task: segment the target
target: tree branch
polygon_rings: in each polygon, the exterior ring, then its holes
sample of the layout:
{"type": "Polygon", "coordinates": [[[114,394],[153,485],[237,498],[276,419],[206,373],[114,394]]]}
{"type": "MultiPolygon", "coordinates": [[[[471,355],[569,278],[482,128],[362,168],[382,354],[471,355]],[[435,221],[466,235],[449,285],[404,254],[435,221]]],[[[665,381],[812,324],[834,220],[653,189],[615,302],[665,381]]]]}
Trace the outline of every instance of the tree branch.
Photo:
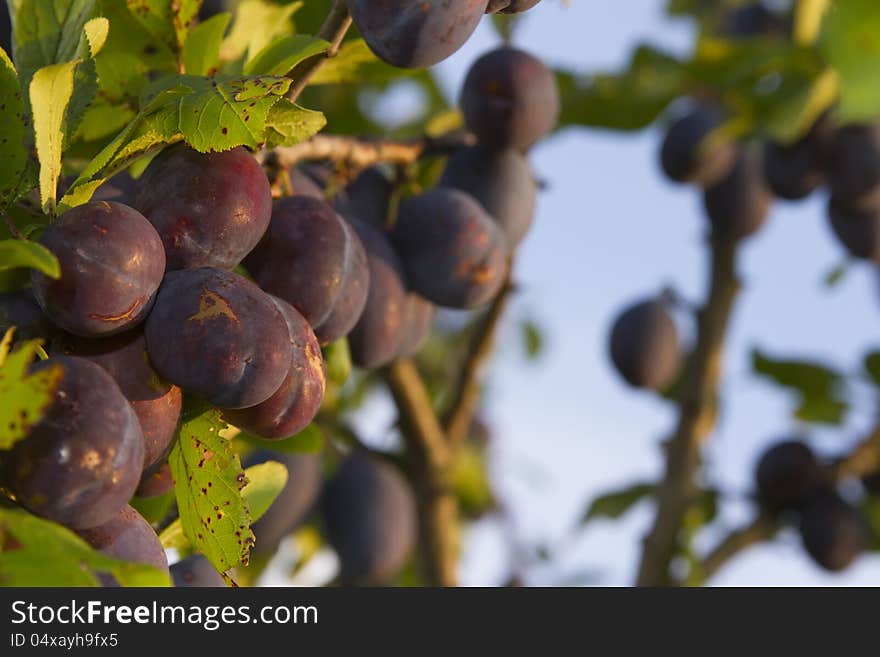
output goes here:
{"type": "MultiPolygon", "coordinates": [[[[765,513],[759,513],[751,522],[727,535],[715,548],[710,551],[702,561],[699,568],[701,578],[707,579],[715,574],[731,559],[743,551],[773,537],[778,529],[778,523],[765,513]]],[[[878,422],[865,438],[860,442],[846,455],[832,463],[828,468],[829,478],[834,482],[839,482],[845,479],[862,477],[880,468],[880,422],[878,422]]]]}
{"type": "Polygon", "coordinates": [[[335,56],[352,22],[345,0],[335,0],[331,9],[320,28],[317,37],[330,43],[330,47],[323,53],[307,60],[294,68],[287,76],[294,80],[286,95],[286,99],[294,103],[307,85],[309,81],[326,60],[335,56]]]}
{"type": "Polygon", "coordinates": [[[685,513],[694,500],[698,492],[695,474],[699,463],[701,442],[713,431],[716,417],[716,396],[722,361],[723,344],[732,309],[740,287],[735,271],[736,245],[728,240],[710,238],[711,270],[708,298],[699,314],[696,345],[685,366],[679,402],[679,417],[676,431],[666,445],[666,472],[657,494],[658,507],[654,523],[645,540],[636,584],[643,586],[670,585],[669,565],[676,550],[685,513]]]}
{"type": "Polygon", "coordinates": [[[448,153],[474,142],[473,136],[467,133],[451,133],[440,137],[435,138],[427,137],[406,141],[382,140],[383,139],[367,140],[349,136],[335,135],[317,135],[296,145],[276,148],[272,151],[279,165],[288,168],[294,166],[302,161],[315,160],[328,160],[347,163],[356,169],[362,169],[378,163],[411,164],[426,155],[448,153]]]}
{"type": "Polygon", "coordinates": [[[435,586],[455,586],[458,549],[458,527],[457,504],[449,482],[449,473],[452,455],[428,394],[416,367],[411,359],[399,359],[383,370],[384,378],[397,406],[401,427],[412,469],[412,478],[415,489],[419,515],[420,548],[427,582],[435,586]]]}
{"type": "Polygon", "coordinates": [[[485,371],[492,353],[496,334],[514,288],[512,281],[512,259],[508,266],[508,275],[502,288],[482,320],[472,340],[455,388],[455,394],[444,424],[447,439],[454,448],[465,440],[479,406],[485,371]]]}
{"type": "Polygon", "coordinates": [[[700,563],[699,572],[700,577],[704,580],[713,576],[732,558],[741,552],[753,546],[772,538],[778,529],[778,523],[768,515],[761,513],[746,525],[729,533],[700,563]]]}

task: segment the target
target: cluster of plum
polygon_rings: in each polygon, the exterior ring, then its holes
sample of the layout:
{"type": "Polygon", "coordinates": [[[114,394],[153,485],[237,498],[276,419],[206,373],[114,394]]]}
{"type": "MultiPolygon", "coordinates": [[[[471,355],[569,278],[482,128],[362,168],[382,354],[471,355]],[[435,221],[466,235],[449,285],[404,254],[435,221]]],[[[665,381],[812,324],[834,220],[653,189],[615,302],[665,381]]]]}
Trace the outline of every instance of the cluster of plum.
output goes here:
{"type": "MultiPolygon", "coordinates": [[[[374,369],[416,352],[430,330],[436,306],[471,310],[490,301],[505,283],[510,255],[531,224],[537,187],[523,152],[552,130],[560,107],[553,73],[533,56],[506,46],[482,56],[470,70],[460,99],[464,117],[478,144],[452,154],[439,186],[395,203],[396,184],[380,165],[367,169],[335,195],[304,167],[287,171],[293,193],[275,200],[265,171],[245,148],[202,154],[180,143],[156,155],[137,182],[120,176],[99,190],[93,200],[68,211],[47,227],[40,241],[60,260],[61,276],[56,281],[34,271],[30,289],[0,296],[0,324],[18,326],[21,335],[44,337],[50,357],[32,366],[34,371],[51,368],[61,376],[55,399],[25,439],[0,456],[0,483],[25,509],[74,529],[93,545],[114,556],[168,568],[154,529],[127,503],[134,494],[147,498],[168,492],[174,485],[166,459],[177,431],[185,396],[209,403],[232,425],[266,440],[278,440],[297,434],[317,416],[326,389],[322,347],[347,337],[355,365],[374,369]]],[[[351,456],[327,488],[324,506],[328,537],[341,556],[344,581],[380,582],[401,566],[415,535],[411,495],[396,473],[366,457],[351,456]]]]}
{"type": "MultiPolygon", "coordinates": [[[[729,137],[724,127],[728,118],[722,109],[704,100],[695,100],[672,121],[662,141],[659,160],[663,172],[672,182],[693,184],[701,189],[711,240],[729,247],[756,233],[765,223],[774,197],[784,201],[801,201],[825,185],[829,190],[828,217],[834,234],[851,256],[880,262],[880,128],[876,125],[836,125],[829,112],[820,116],[802,138],[791,144],[779,144],[770,140],[739,143],[729,137]]],[[[757,469],[758,496],[771,512],[798,512],[804,547],[819,565],[834,571],[844,568],[858,555],[864,539],[863,524],[856,511],[838,495],[810,449],[800,442],[786,441],[769,450],[757,469]]],[[[611,328],[609,342],[610,359],[621,377],[632,387],[661,391],[668,390],[680,371],[683,351],[672,311],[674,297],[666,293],[634,302],[617,317],[611,328]]],[[[729,38],[754,37],[786,37],[791,29],[790,20],[755,3],[729,13],[718,29],[729,38]]]]}
{"type": "MultiPolygon", "coordinates": [[[[857,508],[843,498],[838,492],[829,467],[824,466],[806,444],[797,440],[783,440],[774,445],[765,452],[757,464],[755,480],[758,499],[768,514],[795,521],[799,529],[804,549],[819,566],[831,571],[839,571],[848,567],[867,546],[867,519],[863,518],[857,508]]],[[[863,477],[861,483],[866,494],[880,497],[880,472],[863,477]]]]}

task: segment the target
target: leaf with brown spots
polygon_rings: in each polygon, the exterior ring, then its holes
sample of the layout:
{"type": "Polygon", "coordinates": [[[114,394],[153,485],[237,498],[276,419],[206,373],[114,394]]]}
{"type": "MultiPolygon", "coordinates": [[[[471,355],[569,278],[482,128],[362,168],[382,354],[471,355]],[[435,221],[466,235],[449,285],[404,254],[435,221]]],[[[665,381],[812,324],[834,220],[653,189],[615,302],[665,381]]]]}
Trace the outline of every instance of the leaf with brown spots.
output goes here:
{"type": "Polygon", "coordinates": [[[40,343],[36,340],[24,343],[16,350],[9,353],[13,332],[10,328],[0,344],[0,421],[0,450],[9,450],[19,441],[25,438],[33,425],[41,419],[43,413],[53,400],[55,391],[61,379],[62,370],[57,367],[47,368],[35,374],[27,375],[27,369],[34,358],[40,343]]]}
{"type": "Polygon", "coordinates": [[[238,457],[233,451],[228,440],[219,435],[226,426],[217,410],[211,410],[182,422],[179,434],[168,460],[175,483],[175,491],[182,530],[190,545],[205,556],[219,572],[224,573],[233,567],[247,563],[254,539],[251,529],[251,514],[242,493],[247,481],[238,457]]]}

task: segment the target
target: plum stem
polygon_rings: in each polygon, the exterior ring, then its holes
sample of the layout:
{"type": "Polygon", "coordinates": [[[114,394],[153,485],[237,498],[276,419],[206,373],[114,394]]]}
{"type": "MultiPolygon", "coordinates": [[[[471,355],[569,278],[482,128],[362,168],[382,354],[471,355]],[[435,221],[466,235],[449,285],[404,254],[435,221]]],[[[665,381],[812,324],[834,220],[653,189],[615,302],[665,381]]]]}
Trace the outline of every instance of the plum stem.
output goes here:
{"type": "Polygon", "coordinates": [[[352,22],[345,0],[335,0],[333,5],[318,32],[317,37],[326,41],[330,44],[329,48],[324,52],[309,59],[294,68],[288,75],[293,81],[286,95],[287,100],[294,103],[308,84],[311,78],[320,68],[326,60],[335,56],[352,22]]]}

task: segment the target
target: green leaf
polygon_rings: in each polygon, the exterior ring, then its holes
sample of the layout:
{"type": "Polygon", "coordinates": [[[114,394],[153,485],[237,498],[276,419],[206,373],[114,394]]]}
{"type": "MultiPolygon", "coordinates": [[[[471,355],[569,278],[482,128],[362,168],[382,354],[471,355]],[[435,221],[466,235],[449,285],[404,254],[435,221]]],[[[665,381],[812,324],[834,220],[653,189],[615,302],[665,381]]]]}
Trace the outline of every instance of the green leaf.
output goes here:
{"type": "Polygon", "coordinates": [[[219,435],[225,426],[218,411],[212,410],[183,422],[168,460],[175,483],[175,494],[183,532],[191,545],[208,559],[221,574],[234,567],[247,563],[254,538],[250,528],[251,518],[246,501],[241,496],[247,480],[238,458],[227,440],[219,435]]]}
{"type": "Polygon", "coordinates": [[[171,586],[168,574],[151,565],[131,563],[115,559],[93,549],[74,533],[65,527],[33,516],[21,510],[0,508],[0,586],[99,586],[95,573],[110,573],[122,586],[171,586]]]}
{"type": "Polygon", "coordinates": [[[309,80],[309,85],[319,85],[357,83],[358,85],[373,84],[381,85],[395,79],[417,77],[420,73],[414,70],[395,68],[379,60],[369,48],[363,39],[357,38],[345,41],[335,56],[325,61],[322,65],[309,80]]]}
{"type": "Polygon", "coordinates": [[[543,335],[540,329],[534,321],[527,320],[522,323],[523,339],[526,354],[531,360],[539,357],[543,349],[544,343],[543,335]]]}
{"type": "Polygon", "coordinates": [[[160,127],[158,132],[168,135],[175,131],[181,133],[188,144],[200,152],[223,151],[242,145],[255,148],[263,141],[267,116],[271,107],[285,94],[291,83],[291,79],[274,76],[240,76],[218,75],[213,79],[185,75],[165,80],[155,88],[161,90],[173,87],[189,90],[172,99],[160,108],[152,122],[160,127]]]}
{"type": "Polygon", "coordinates": [[[836,287],[845,277],[849,273],[852,263],[850,260],[845,260],[831,269],[823,278],[823,284],[828,288],[836,287]]]}
{"type": "Polygon", "coordinates": [[[282,37],[271,42],[250,59],[244,67],[243,72],[248,75],[260,74],[282,76],[286,75],[296,66],[305,60],[325,52],[331,46],[328,42],[309,35],[295,35],[282,37]]]}
{"type": "Polygon", "coordinates": [[[279,462],[273,461],[269,461],[249,467],[245,472],[248,483],[242,491],[242,495],[250,508],[252,523],[256,521],[263,516],[284,488],[288,479],[288,472],[286,466],[279,462]]]}
{"type": "Polygon", "coordinates": [[[14,57],[24,91],[28,90],[31,77],[38,69],[55,64],[68,62],[77,58],[83,36],[83,27],[95,14],[95,0],[9,0],[14,33],[14,57]]]}
{"type": "Polygon", "coordinates": [[[54,279],[58,279],[60,275],[60,265],[56,257],[47,249],[39,243],[25,240],[13,239],[0,240],[0,271],[14,268],[25,267],[36,269],[54,279]]]}
{"type": "Polygon", "coordinates": [[[452,486],[463,515],[470,518],[476,518],[492,508],[494,500],[488,475],[485,452],[477,446],[471,443],[466,443],[458,453],[453,463],[451,471],[452,486]]]}
{"type": "Polygon", "coordinates": [[[871,351],[864,358],[863,364],[864,368],[871,380],[876,386],[880,387],[880,351],[871,351]]]}
{"type": "Polygon", "coordinates": [[[312,77],[308,83],[317,85],[324,84],[335,84],[359,81],[359,74],[365,66],[373,65],[379,61],[363,39],[353,39],[342,44],[337,54],[325,62],[312,77]]]}
{"type": "Polygon", "coordinates": [[[232,15],[228,13],[222,13],[214,16],[196,26],[188,35],[182,51],[182,56],[186,73],[192,75],[211,75],[216,72],[219,65],[220,55],[220,49],[225,31],[232,15]]]}
{"type": "Polygon", "coordinates": [[[188,30],[198,13],[203,0],[176,0],[172,2],[168,0],[126,0],[129,10],[155,40],[179,52],[185,42],[188,30]]]}
{"type": "Polygon", "coordinates": [[[558,72],[557,77],[562,103],[562,110],[559,122],[559,128],[569,125],[584,125],[621,130],[638,130],[652,123],[667,106],[681,94],[686,80],[682,64],[676,58],[644,45],[637,48],[627,70],[619,75],[603,74],[588,78],[565,72],[558,72]]]}
{"type": "Polygon", "coordinates": [[[753,372],[797,393],[798,401],[794,414],[797,419],[807,422],[834,424],[841,423],[849,406],[848,402],[841,397],[843,378],[841,374],[822,364],[807,361],[772,358],[755,349],[752,353],[753,372]]]}
{"type": "Polygon", "coordinates": [[[877,71],[880,66],[880,6],[873,0],[848,0],[844,2],[834,2],[826,17],[820,40],[820,46],[825,59],[835,70],[840,80],[840,100],[836,112],[840,122],[868,122],[880,116],[880,88],[877,84],[877,71]]]}
{"type": "MultiPolygon", "coordinates": [[[[110,29],[106,44],[95,59],[101,90],[101,99],[111,105],[124,107],[128,113],[136,112],[138,97],[145,86],[159,75],[177,73],[177,57],[170,46],[155,40],[121,0],[99,0],[100,13],[109,19],[110,29]]],[[[116,131],[122,127],[117,124],[116,131]]]]}
{"type": "Polygon", "coordinates": [[[269,449],[274,452],[285,453],[319,453],[324,445],[324,434],[322,430],[316,423],[312,422],[300,432],[286,439],[269,441],[258,437],[245,431],[241,431],[235,439],[260,449],[269,449]]]}
{"type": "MultiPolygon", "coordinates": [[[[286,485],[288,474],[287,467],[278,462],[272,461],[267,462],[253,466],[244,471],[248,483],[241,491],[241,496],[249,507],[252,523],[262,517],[286,485]]],[[[166,528],[160,536],[161,544],[167,549],[187,550],[192,546],[184,532],[181,520],[177,519],[166,528]]]]}
{"type": "Polygon", "coordinates": [[[108,178],[141,157],[167,144],[173,143],[182,139],[175,126],[165,127],[157,117],[165,105],[177,97],[189,92],[188,88],[180,86],[158,92],[146,105],[143,109],[122,132],[93,158],[80,174],[60,201],[59,208],[61,212],[86,202],[90,199],[95,190],[108,178]]]}
{"type": "Polygon", "coordinates": [[[343,385],[350,376],[352,368],[351,357],[348,342],[346,338],[342,338],[322,348],[325,365],[326,378],[328,382],[339,386],[343,385]]]}
{"type": "Polygon", "coordinates": [[[229,62],[240,59],[246,55],[251,58],[277,37],[292,34],[293,28],[291,17],[303,6],[303,2],[295,2],[283,5],[266,0],[242,0],[238,4],[232,28],[221,49],[221,60],[229,62]]]}
{"type": "Polygon", "coordinates": [[[595,518],[606,518],[615,519],[620,517],[624,514],[634,505],[655,492],[656,486],[651,483],[636,483],[624,489],[603,495],[594,499],[580,521],[582,525],[595,518]]]}
{"type": "Polygon", "coordinates": [[[133,497],[128,503],[152,525],[160,523],[168,514],[174,502],[174,493],[173,490],[164,494],[152,497],[133,497]]]}
{"type": "Polygon", "coordinates": [[[17,73],[7,54],[0,48],[0,125],[3,131],[1,140],[3,156],[0,160],[0,213],[16,199],[28,162],[27,136],[24,103],[17,73]]]}
{"type": "MultiPolygon", "coordinates": [[[[42,209],[47,214],[54,216],[58,182],[61,172],[61,163],[63,150],[97,91],[97,73],[93,60],[74,59],[66,62],[50,65],[37,70],[30,81],[29,92],[33,117],[35,144],[40,165],[39,184],[42,209]]],[[[83,27],[83,39],[79,50],[92,56],[99,52],[106,40],[109,24],[106,18],[96,18],[86,22],[83,27]]]]}
{"type": "Polygon", "coordinates": [[[9,350],[14,330],[10,328],[6,333],[0,351],[0,398],[3,402],[0,406],[0,450],[9,450],[19,441],[25,438],[33,425],[39,422],[44,412],[53,401],[55,392],[61,380],[64,371],[58,366],[48,367],[34,374],[27,374],[28,367],[33,361],[41,343],[36,340],[26,342],[9,354],[9,350]]]}
{"type": "Polygon", "coordinates": [[[303,108],[283,98],[272,106],[266,118],[266,131],[264,141],[268,147],[293,145],[302,142],[318,133],[323,129],[327,122],[323,113],[303,108]]]}

